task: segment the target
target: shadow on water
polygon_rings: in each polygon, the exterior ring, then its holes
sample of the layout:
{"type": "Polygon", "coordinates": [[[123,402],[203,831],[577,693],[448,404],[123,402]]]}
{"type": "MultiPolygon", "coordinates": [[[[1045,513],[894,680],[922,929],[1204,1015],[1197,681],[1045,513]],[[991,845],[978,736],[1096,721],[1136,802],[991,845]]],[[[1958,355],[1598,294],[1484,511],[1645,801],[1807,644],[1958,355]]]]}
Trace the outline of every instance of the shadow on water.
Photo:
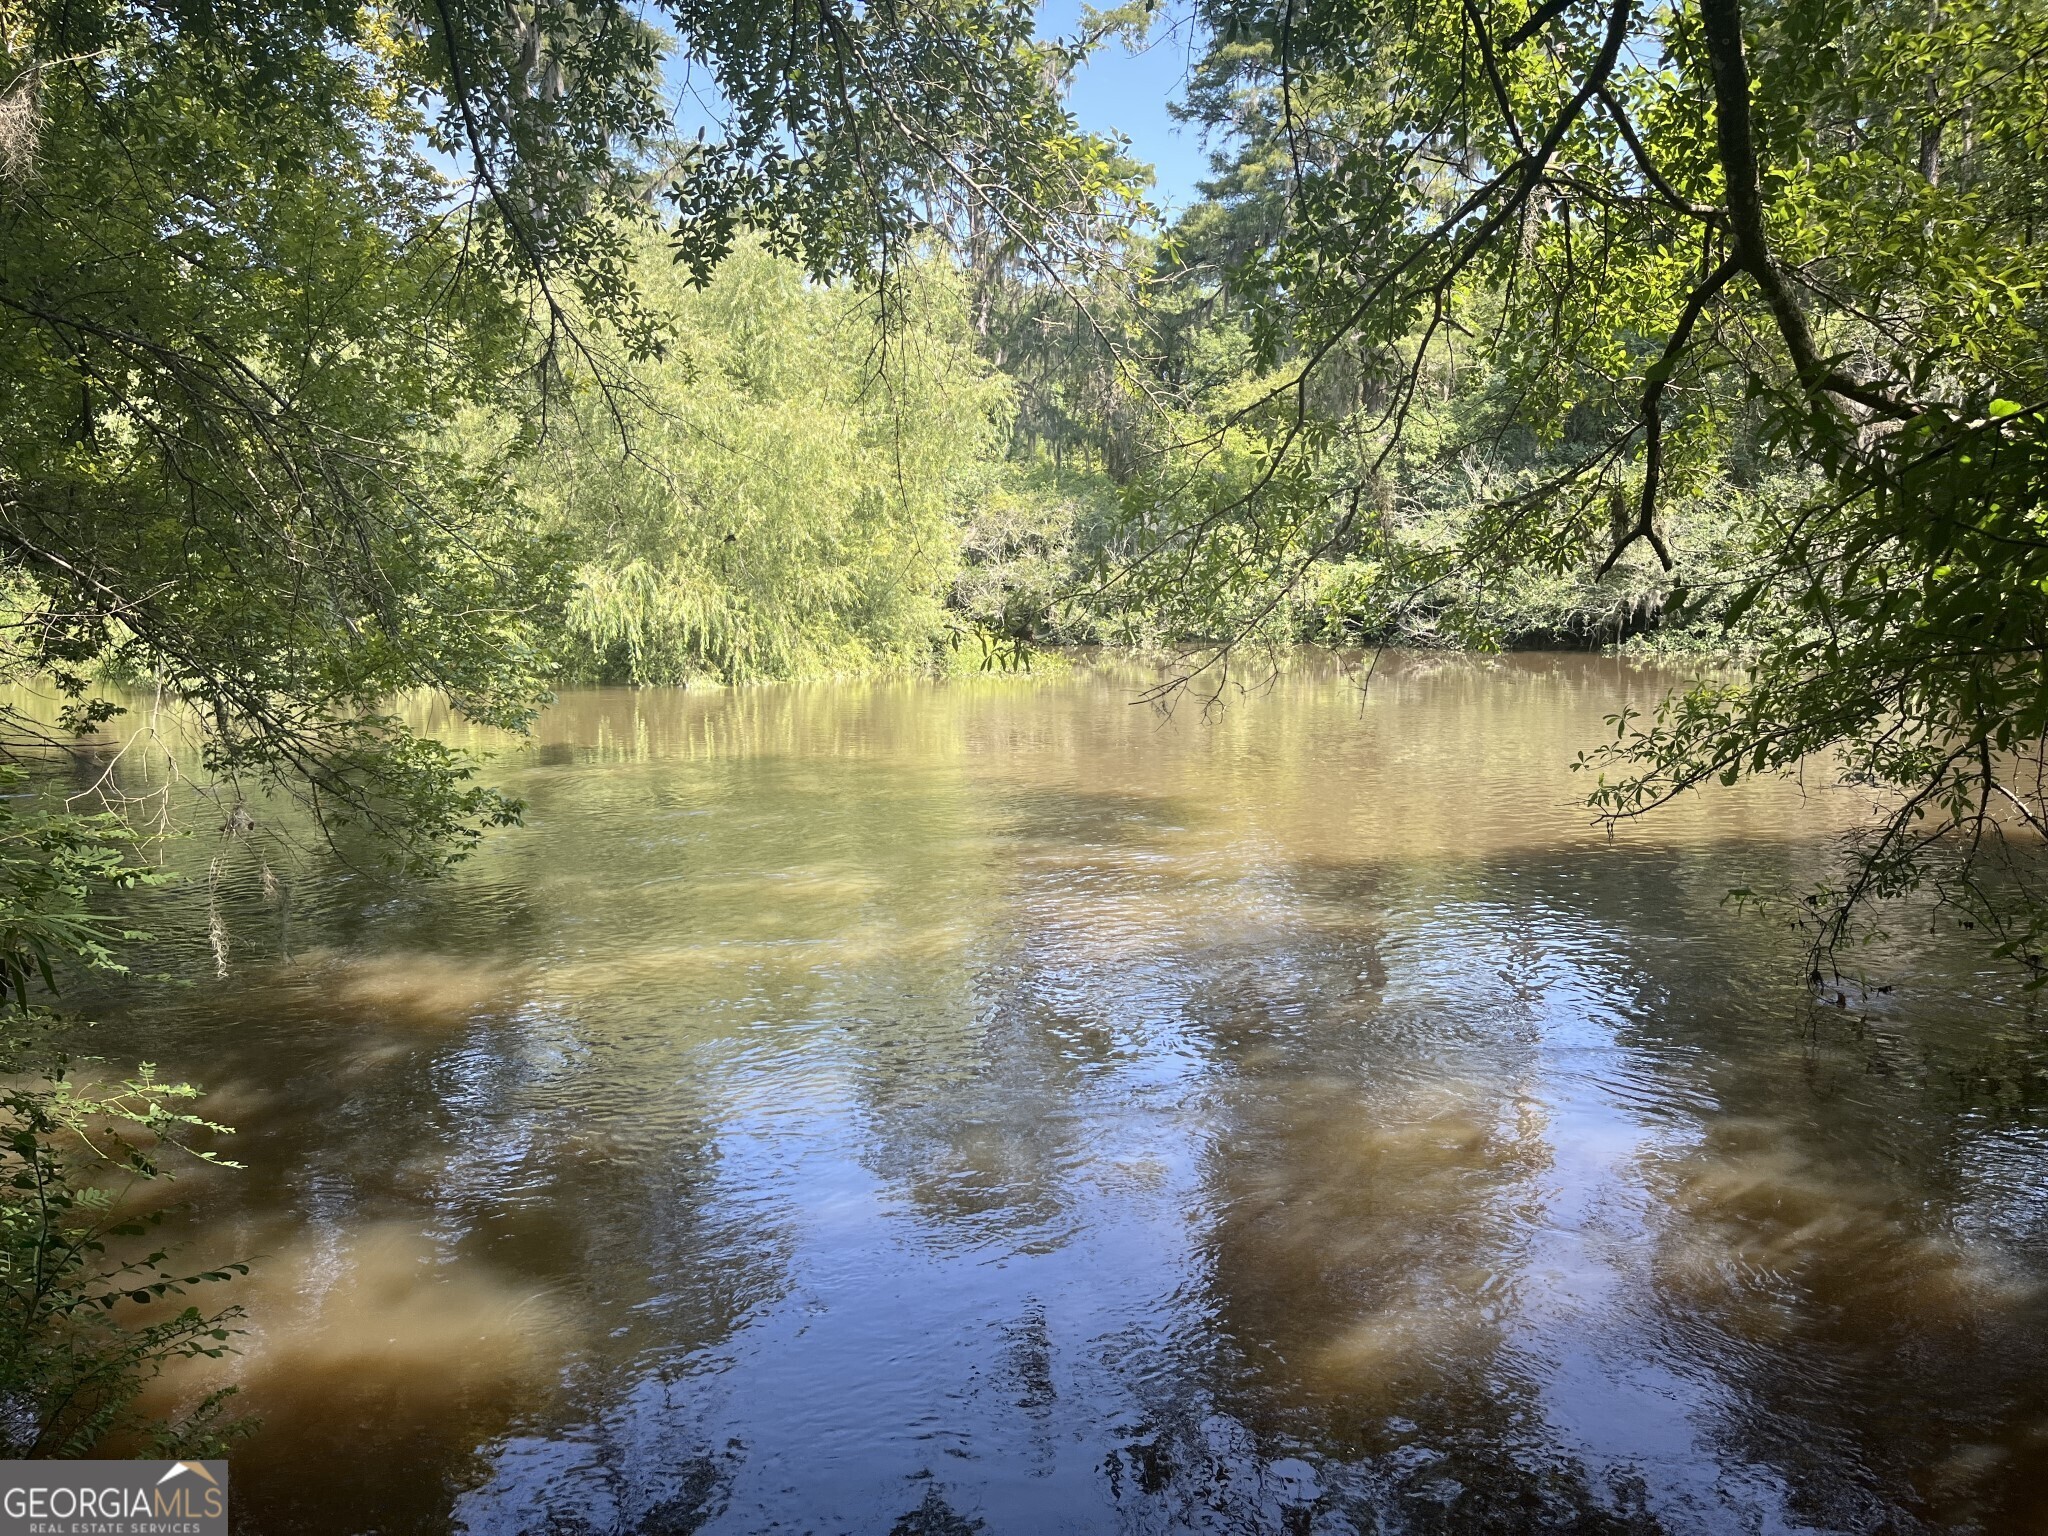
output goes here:
{"type": "Polygon", "coordinates": [[[502,771],[533,811],[448,884],[399,891],[307,864],[281,904],[249,871],[213,886],[235,941],[227,977],[214,977],[200,887],[164,922],[158,962],[194,976],[176,994],[110,1000],[96,1050],[148,1057],[211,1084],[249,1171],[195,1182],[190,1242],[260,1261],[244,1298],[258,1325],[240,1369],[266,1426],[235,1458],[237,1504],[250,1531],[1506,1532],[2031,1531],[2048,1522],[2048,1040],[1975,954],[1921,935],[1876,957],[1897,988],[1814,1010],[1790,936],[1724,908],[1730,886],[1813,873],[1853,805],[1788,785],[1707,798],[1612,840],[1588,827],[1563,764],[1601,733],[1600,716],[1672,680],[1592,657],[1393,665],[1368,698],[1308,666],[1209,721],[1131,709],[1129,679],[1083,673],[1055,683],[568,695],[502,771]]]}

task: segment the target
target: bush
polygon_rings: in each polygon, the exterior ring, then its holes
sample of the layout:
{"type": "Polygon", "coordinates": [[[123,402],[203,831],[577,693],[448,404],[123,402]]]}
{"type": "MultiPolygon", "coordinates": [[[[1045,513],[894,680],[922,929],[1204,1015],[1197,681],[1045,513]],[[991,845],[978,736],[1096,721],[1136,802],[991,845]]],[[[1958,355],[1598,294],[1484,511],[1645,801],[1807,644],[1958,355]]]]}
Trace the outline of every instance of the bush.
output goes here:
{"type": "MultiPolygon", "coordinates": [[[[136,1185],[166,1177],[165,1152],[218,1162],[213,1153],[190,1146],[192,1133],[226,1130],[189,1112],[198,1090],[158,1080],[151,1066],[108,1088],[87,1088],[72,1076],[70,1059],[51,1042],[61,1021],[48,1007],[63,967],[117,968],[112,945],[141,936],[114,929],[92,910],[92,899],[107,889],[152,882],[155,877],[125,858],[135,835],[115,816],[27,815],[0,797],[0,983],[7,1017],[0,1029],[0,1390],[0,1455],[15,1457],[84,1456],[110,1441],[140,1442],[164,1454],[209,1454],[241,1428],[226,1412],[233,1388],[217,1391],[171,1421],[151,1421],[137,1406],[144,1387],[173,1359],[229,1353],[240,1308],[207,1312],[190,1303],[169,1310],[194,1287],[230,1280],[244,1265],[182,1273],[146,1241],[163,1212],[134,1213],[136,1185]]],[[[19,789],[24,775],[0,769],[0,791],[19,789]]]]}

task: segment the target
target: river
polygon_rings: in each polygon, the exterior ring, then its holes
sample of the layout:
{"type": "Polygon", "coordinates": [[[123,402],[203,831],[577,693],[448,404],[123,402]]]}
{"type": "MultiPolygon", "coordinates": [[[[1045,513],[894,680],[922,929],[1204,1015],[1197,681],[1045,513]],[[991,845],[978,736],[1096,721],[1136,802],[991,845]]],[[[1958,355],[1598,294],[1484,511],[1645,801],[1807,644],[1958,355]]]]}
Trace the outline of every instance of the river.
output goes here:
{"type": "Polygon", "coordinates": [[[1810,881],[1856,805],[1845,792],[1781,782],[1701,795],[1613,836],[1590,823],[1570,760],[1674,677],[1601,657],[1389,658],[1362,696],[1353,671],[1306,659],[1261,689],[1160,715],[1132,673],[716,691],[571,691],[492,769],[530,808],[448,881],[406,888],[203,831],[151,962],[188,980],[103,1000],[93,1049],[204,1082],[245,1171],[187,1173],[177,1240],[194,1258],[251,1260],[239,1378],[263,1425],[232,1457],[240,1527],[257,1532],[1532,1532],[2040,1531],[2048,1528],[2048,1042],[2013,980],[1972,941],[1913,915],[1856,982],[1811,993],[1797,933],[1727,904],[1729,889],[1810,881]]]}

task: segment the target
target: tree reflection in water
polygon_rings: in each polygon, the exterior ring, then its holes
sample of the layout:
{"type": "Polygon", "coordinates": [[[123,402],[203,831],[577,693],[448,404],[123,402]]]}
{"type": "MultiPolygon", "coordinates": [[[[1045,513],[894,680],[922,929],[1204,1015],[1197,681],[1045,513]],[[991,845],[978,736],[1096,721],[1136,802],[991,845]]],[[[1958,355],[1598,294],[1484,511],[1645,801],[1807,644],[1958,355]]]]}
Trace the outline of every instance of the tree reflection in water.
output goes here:
{"type": "MultiPolygon", "coordinates": [[[[200,1187],[194,1241],[267,1256],[245,1296],[261,1327],[241,1368],[267,1426],[236,1458],[237,1497],[257,1530],[526,1531],[2020,1531],[2041,1528],[2048,1480],[2048,1047],[1977,953],[1921,935],[1872,957],[1896,988],[1810,1013],[1793,936],[1723,906],[1729,887],[1811,872],[1854,802],[1785,785],[1701,798],[1611,840],[1588,825],[1565,766],[1613,710],[1669,678],[1586,657],[1387,662],[1369,697],[1310,662],[1208,720],[1132,709],[1133,677],[566,696],[502,769],[532,812],[447,885],[398,892],[306,867],[282,916],[250,874],[227,881],[235,964],[98,1042],[216,1086],[250,1172],[200,1187]]],[[[156,922],[167,967],[207,955],[199,894],[184,926],[156,922]]]]}

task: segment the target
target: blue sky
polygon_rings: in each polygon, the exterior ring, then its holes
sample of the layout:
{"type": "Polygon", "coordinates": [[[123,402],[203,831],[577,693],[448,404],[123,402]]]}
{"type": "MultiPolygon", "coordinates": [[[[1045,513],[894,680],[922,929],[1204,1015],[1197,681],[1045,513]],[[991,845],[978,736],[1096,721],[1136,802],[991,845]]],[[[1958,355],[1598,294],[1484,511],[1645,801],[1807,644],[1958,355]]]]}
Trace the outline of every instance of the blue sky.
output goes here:
{"type": "MultiPolygon", "coordinates": [[[[1166,208],[1184,208],[1194,200],[1194,183],[1207,172],[1207,158],[1197,130],[1173,122],[1166,103],[1180,95],[1189,64],[1189,27],[1170,25],[1178,7],[1163,4],[1165,26],[1156,23],[1151,42],[1135,55],[1115,41],[1105,44],[1081,70],[1069,95],[1069,105],[1084,128],[1103,133],[1118,132],[1130,139],[1133,155],[1154,165],[1158,179],[1155,197],[1166,208]]],[[[1081,0],[1043,0],[1038,25],[1041,36],[1071,36],[1080,28],[1081,0]]]]}

